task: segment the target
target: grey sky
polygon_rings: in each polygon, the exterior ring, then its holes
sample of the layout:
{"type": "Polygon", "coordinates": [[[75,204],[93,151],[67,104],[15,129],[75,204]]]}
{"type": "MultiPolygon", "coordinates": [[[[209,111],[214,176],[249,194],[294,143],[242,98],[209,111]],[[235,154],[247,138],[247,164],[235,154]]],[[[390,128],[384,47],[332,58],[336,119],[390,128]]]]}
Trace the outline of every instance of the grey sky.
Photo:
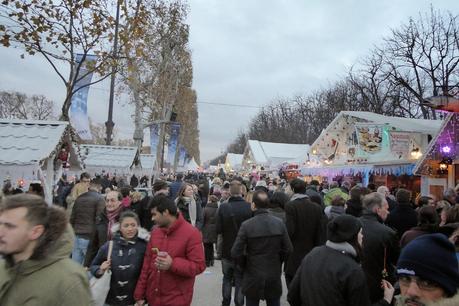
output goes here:
{"type": "MultiPolygon", "coordinates": [[[[328,84],[345,73],[347,67],[353,64],[394,28],[407,21],[410,16],[417,16],[419,11],[428,12],[432,1],[412,0],[399,1],[395,0],[376,1],[328,0],[324,1],[302,0],[232,0],[228,1],[214,0],[190,0],[189,22],[191,31],[190,44],[193,54],[194,76],[194,86],[198,95],[198,101],[262,106],[277,97],[287,97],[312,91],[328,84]]],[[[0,90],[17,90],[33,94],[44,94],[58,102],[63,100],[65,89],[49,66],[38,56],[21,60],[19,50],[0,48],[0,90]]],[[[218,155],[234,137],[239,129],[245,128],[250,120],[257,112],[257,108],[245,108],[199,104],[199,116],[201,159],[206,160],[218,155]]],[[[97,122],[105,122],[108,97],[108,82],[91,87],[89,99],[89,115],[97,122]]],[[[118,100],[114,115],[114,120],[122,138],[132,137],[131,107],[126,106],[126,97],[118,100]]],[[[447,9],[457,13],[459,6],[456,0],[435,0],[435,9],[447,9]]]]}

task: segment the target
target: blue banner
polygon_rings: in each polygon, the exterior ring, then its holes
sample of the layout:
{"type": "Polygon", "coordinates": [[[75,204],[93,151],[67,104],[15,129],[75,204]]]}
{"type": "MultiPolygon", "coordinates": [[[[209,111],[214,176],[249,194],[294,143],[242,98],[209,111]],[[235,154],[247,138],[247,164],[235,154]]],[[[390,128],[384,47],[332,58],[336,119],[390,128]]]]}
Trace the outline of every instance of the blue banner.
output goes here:
{"type": "Polygon", "coordinates": [[[181,145],[179,147],[179,158],[178,165],[179,167],[183,167],[185,166],[185,162],[187,153],[185,148],[181,145]]]}
{"type": "Polygon", "coordinates": [[[159,128],[160,130],[159,124],[155,124],[157,123],[150,125],[150,147],[151,153],[153,156],[153,161],[154,159],[153,165],[155,164],[156,160],[157,153],[157,149],[159,142],[159,135],[160,133],[159,128]]]}
{"type": "Polygon", "coordinates": [[[84,140],[91,140],[92,138],[87,111],[87,101],[89,89],[87,85],[91,83],[93,73],[88,71],[87,64],[89,62],[93,62],[97,61],[97,56],[93,55],[86,55],[85,62],[82,63],[83,55],[77,53],[75,66],[74,68],[77,73],[76,82],[74,85],[74,89],[78,90],[72,95],[70,110],[70,121],[77,134],[84,140]],[[77,69],[81,62],[81,65],[79,71],[77,69]]]}
{"type": "Polygon", "coordinates": [[[170,128],[169,132],[168,151],[168,163],[172,166],[174,163],[177,148],[179,132],[180,132],[180,124],[178,123],[173,123],[168,127],[170,128]]]}

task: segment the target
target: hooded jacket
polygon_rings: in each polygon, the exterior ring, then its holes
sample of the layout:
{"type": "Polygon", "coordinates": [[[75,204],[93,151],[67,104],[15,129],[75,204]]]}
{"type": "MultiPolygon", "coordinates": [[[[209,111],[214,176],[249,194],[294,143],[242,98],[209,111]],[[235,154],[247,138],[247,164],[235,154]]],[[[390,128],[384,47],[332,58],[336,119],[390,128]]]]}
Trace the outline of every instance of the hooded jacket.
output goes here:
{"type": "MultiPolygon", "coordinates": [[[[341,243],[335,243],[327,241],[326,246],[315,247],[303,260],[302,263],[290,285],[287,299],[291,306],[345,306],[349,305],[356,306],[370,306],[370,300],[365,275],[356,258],[357,253],[353,247],[347,242],[341,243]]],[[[381,300],[372,305],[389,305],[385,300],[381,300]]]]}
{"type": "Polygon", "coordinates": [[[138,280],[134,295],[136,301],[146,299],[149,305],[160,306],[190,306],[192,300],[195,277],[206,269],[201,233],[184,219],[180,213],[178,218],[170,228],[165,228],[157,227],[153,229],[144,260],[140,276],[138,280]],[[170,269],[166,271],[161,271],[156,268],[155,263],[157,255],[152,249],[167,252],[173,259],[170,269]]]}
{"type": "Polygon", "coordinates": [[[85,273],[81,266],[70,259],[70,255],[73,247],[74,233],[69,225],[65,231],[55,243],[49,245],[47,254],[44,258],[35,260],[31,259],[12,265],[10,261],[5,259],[0,260],[0,305],[5,306],[35,306],[39,305],[54,306],[87,306],[91,305],[91,294],[89,290],[89,284],[85,273]]]}
{"type": "MultiPolygon", "coordinates": [[[[110,305],[131,305],[135,303],[133,296],[138,277],[139,277],[142,265],[148,239],[150,234],[140,227],[136,240],[128,241],[121,237],[119,232],[116,233],[113,240],[113,247],[111,259],[111,269],[112,273],[110,285],[110,290],[107,296],[106,303],[110,305]]],[[[100,266],[107,258],[109,246],[109,242],[106,242],[100,249],[93,261],[90,269],[92,274],[96,277],[101,277],[98,273],[100,266]]]]}

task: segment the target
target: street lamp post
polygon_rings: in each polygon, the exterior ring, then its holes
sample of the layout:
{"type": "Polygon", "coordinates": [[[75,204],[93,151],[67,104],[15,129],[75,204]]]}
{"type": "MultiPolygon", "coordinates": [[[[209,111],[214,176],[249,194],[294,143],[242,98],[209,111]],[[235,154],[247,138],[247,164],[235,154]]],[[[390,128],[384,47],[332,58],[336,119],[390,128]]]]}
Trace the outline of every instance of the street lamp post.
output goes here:
{"type": "MultiPolygon", "coordinates": [[[[105,122],[106,128],[106,144],[109,145],[111,144],[114,125],[113,118],[113,111],[114,93],[116,65],[117,64],[113,63],[112,67],[110,88],[109,101],[108,119],[106,123],[105,122]]],[[[118,54],[118,34],[119,26],[120,4],[120,0],[117,0],[116,16],[115,31],[113,50],[113,60],[116,61],[118,54]]]]}

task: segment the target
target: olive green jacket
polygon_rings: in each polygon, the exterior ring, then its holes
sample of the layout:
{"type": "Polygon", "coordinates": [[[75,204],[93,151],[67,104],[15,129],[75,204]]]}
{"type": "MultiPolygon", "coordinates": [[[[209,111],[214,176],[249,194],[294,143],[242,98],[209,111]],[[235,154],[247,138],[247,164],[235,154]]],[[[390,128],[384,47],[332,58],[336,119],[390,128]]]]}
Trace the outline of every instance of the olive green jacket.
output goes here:
{"type": "Polygon", "coordinates": [[[72,249],[74,236],[70,227],[62,234],[59,240],[51,246],[46,257],[39,260],[26,260],[15,265],[11,265],[10,262],[4,259],[0,259],[0,305],[3,306],[60,306],[64,305],[69,306],[89,306],[91,303],[91,299],[88,281],[83,268],[69,258],[72,249]]]}

